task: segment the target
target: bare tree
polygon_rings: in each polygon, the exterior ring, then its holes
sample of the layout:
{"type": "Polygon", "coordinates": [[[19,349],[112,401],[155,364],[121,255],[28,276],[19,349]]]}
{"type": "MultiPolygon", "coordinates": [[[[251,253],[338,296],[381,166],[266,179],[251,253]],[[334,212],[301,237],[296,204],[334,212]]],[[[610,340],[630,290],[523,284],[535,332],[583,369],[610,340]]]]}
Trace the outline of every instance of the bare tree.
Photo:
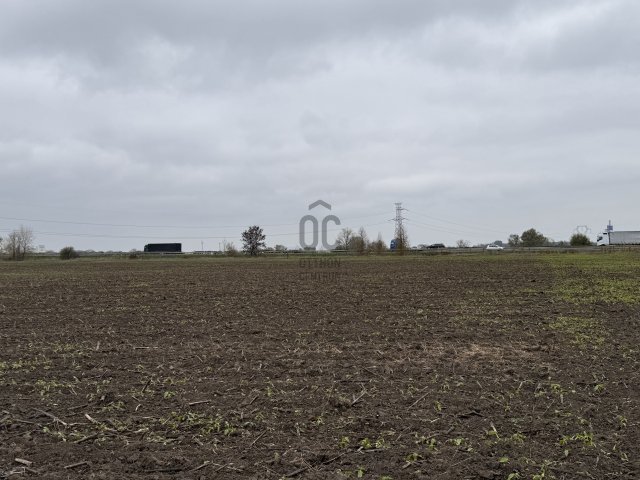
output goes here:
{"type": "Polygon", "coordinates": [[[355,251],[360,255],[364,255],[369,248],[370,244],[366,231],[364,227],[360,227],[357,235],[353,237],[351,249],[355,251]]]}
{"type": "Polygon", "coordinates": [[[17,231],[18,235],[18,241],[20,252],[20,259],[24,259],[27,254],[32,252],[33,250],[34,235],[32,229],[21,225],[17,231]]]}
{"type": "Polygon", "coordinates": [[[466,248],[470,247],[471,243],[467,240],[461,239],[456,241],[456,247],[459,248],[466,248]]]}
{"type": "Polygon", "coordinates": [[[403,255],[410,247],[408,235],[406,229],[402,225],[396,233],[396,251],[399,255],[403,255]]]}
{"type": "Polygon", "coordinates": [[[28,227],[23,226],[9,233],[3,244],[3,249],[12,260],[23,260],[33,249],[34,236],[33,231],[28,227]]]}
{"type": "Polygon", "coordinates": [[[337,237],[336,242],[336,250],[349,250],[353,247],[354,234],[353,230],[349,228],[343,228],[337,237]]]}
{"type": "Polygon", "coordinates": [[[8,234],[4,246],[4,250],[11,260],[16,260],[20,259],[20,244],[17,229],[8,234]]]}
{"type": "Polygon", "coordinates": [[[233,242],[227,242],[225,239],[223,242],[223,250],[227,256],[235,256],[239,253],[233,242]]]}
{"type": "Polygon", "coordinates": [[[11,259],[15,259],[15,253],[17,249],[17,240],[15,232],[10,232],[7,236],[3,243],[2,248],[3,252],[7,254],[11,259]]]}
{"type": "Polygon", "coordinates": [[[370,248],[376,255],[380,255],[385,252],[387,248],[382,238],[381,234],[378,234],[378,236],[376,240],[370,244],[370,248]]]}

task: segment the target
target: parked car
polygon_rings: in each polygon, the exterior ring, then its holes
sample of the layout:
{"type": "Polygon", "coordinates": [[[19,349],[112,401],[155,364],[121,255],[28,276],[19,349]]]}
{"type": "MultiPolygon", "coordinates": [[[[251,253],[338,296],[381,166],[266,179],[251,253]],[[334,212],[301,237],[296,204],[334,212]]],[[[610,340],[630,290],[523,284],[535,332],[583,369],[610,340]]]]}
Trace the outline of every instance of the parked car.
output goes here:
{"type": "Polygon", "coordinates": [[[487,244],[486,250],[492,250],[497,251],[502,250],[505,248],[501,246],[496,244],[489,244],[488,246],[487,244]]]}
{"type": "Polygon", "coordinates": [[[431,249],[436,249],[445,248],[445,245],[441,243],[435,243],[430,245],[426,248],[431,249]]]}

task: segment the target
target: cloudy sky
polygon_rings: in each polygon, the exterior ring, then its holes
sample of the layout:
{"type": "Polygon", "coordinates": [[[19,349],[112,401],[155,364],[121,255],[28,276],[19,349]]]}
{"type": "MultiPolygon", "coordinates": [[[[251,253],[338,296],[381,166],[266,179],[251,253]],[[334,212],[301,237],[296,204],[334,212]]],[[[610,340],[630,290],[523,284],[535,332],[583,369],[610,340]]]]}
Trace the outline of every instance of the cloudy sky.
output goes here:
{"type": "Polygon", "coordinates": [[[640,229],[640,3],[636,0],[356,0],[190,1],[140,0],[2,0],[0,7],[0,236],[24,223],[35,231],[37,245],[56,250],[66,245],[95,250],[130,250],[150,242],[181,241],[186,249],[217,249],[224,238],[238,244],[241,231],[250,224],[263,225],[269,244],[298,245],[298,221],[317,198],[328,202],[345,227],[365,227],[371,237],[392,238],[394,202],[403,202],[411,243],[489,242],[534,227],[555,240],[568,239],[578,225],[588,225],[595,235],[611,219],[617,229],[640,229]]]}

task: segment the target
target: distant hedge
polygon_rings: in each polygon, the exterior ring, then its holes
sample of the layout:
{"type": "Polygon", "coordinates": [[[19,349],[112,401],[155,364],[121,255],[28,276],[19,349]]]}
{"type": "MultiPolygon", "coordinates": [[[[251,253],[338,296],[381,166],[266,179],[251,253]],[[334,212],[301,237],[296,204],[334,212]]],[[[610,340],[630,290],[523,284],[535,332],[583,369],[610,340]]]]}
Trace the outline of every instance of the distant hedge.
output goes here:
{"type": "Polygon", "coordinates": [[[592,245],[592,243],[590,239],[584,234],[580,233],[576,233],[571,237],[570,241],[570,245],[573,246],[588,246],[592,245]]]}
{"type": "Polygon", "coordinates": [[[68,260],[80,257],[78,253],[72,246],[68,246],[63,248],[59,251],[59,256],[61,260],[68,260]]]}

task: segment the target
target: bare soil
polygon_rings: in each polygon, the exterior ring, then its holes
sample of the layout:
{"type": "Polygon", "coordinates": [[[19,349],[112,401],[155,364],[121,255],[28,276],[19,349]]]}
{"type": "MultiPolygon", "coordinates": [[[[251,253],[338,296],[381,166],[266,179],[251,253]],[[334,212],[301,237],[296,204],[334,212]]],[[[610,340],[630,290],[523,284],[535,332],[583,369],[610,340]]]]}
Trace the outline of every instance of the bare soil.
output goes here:
{"type": "MultiPolygon", "coordinates": [[[[542,256],[479,255],[466,257],[382,258],[327,260],[210,259],[34,261],[0,263],[0,478],[191,479],[323,479],[327,478],[404,479],[639,478],[640,308],[638,302],[597,299],[581,302],[563,296],[563,281],[591,283],[600,272],[575,265],[560,269],[542,256]]],[[[637,282],[637,270],[624,279],[637,282]]]]}

